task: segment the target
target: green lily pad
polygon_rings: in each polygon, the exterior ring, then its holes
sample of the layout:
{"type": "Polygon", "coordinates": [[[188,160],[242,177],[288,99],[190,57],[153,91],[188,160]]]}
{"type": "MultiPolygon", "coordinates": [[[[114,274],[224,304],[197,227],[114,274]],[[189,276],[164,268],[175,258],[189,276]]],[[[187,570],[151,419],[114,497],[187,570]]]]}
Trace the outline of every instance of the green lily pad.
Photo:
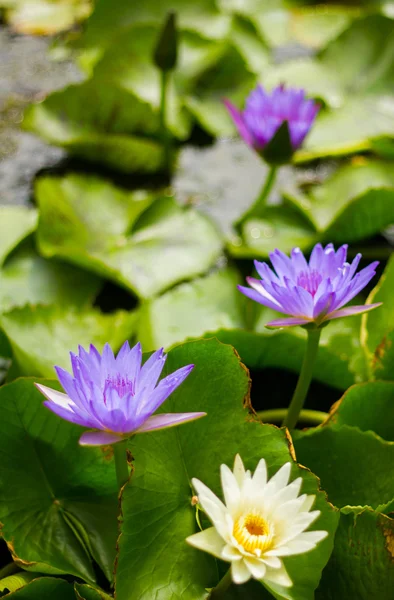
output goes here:
{"type": "MultiPolygon", "coordinates": [[[[188,363],[196,364],[193,373],[167,401],[166,411],[203,410],[209,412],[206,417],[189,425],[135,438],[130,447],[135,458],[135,471],[122,496],[122,521],[116,577],[116,596],[118,600],[133,600],[144,596],[153,597],[158,594],[196,600],[207,598],[206,588],[215,585],[219,578],[215,559],[205,553],[192,548],[185,543],[185,538],[196,531],[195,510],[191,503],[193,493],[190,483],[190,477],[198,477],[216,493],[220,493],[219,470],[221,463],[232,464],[236,453],[240,453],[248,468],[255,468],[259,459],[264,455],[271,475],[284,463],[292,460],[285,431],[251,420],[243,404],[248,402],[249,384],[248,374],[231,347],[223,345],[214,340],[187,343],[170,351],[166,365],[168,372],[188,363]]],[[[286,567],[294,583],[293,588],[287,589],[272,585],[270,589],[276,598],[312,600],[321,572],[331,552],[332,539],[331,535],[311,553],[284,559],[286,567]]],[[[303,477],[303,492],[316,494],[316,507],[321,510],[321,515],[312,528],[327,530],[331,534],[335,531],[337,515],[318,488],[317,478],[308,471],[293,463],[293,476],[303,477]]]]}
{"type": "Polygon", "coordinates": [[[348,164],[340,168],[322,184],[313,187],[305,193],[285,191],[286,199],[291,202],[309,218],[324,239],[335,242],[347,241],[352,242],[372,236],[394,222],[394,177],[391,163],[378,161],[364,161],[354,164],[348,164]]]}
{"type": "Polygon", "coordinates": [[[79,84],[69,86],[48,96],[45,100],[31,106],[26,110],[22,128],[36,133],[50,143],[63,147],[72,155],[94,162],[100,163],[125,172],[135,171],[148,173],[160,170],[164,163],[164,154],[162,146],[153,138],[159,130],[159,117],[148,103],[142,101],[116,85],[107,85],[105,79],[95,78],[79,84]]]}
{"type": "Polygon", "coordinates": [[[28,306],[17,308],[5,313],[0,317],[0,324],[11,345],[14,360],[21,374],[54,377],[54,364],[69,369],[69,351],[77,351],[78,345],[88,347],[91,342],[101,350],[105,343],[109,342],[114,351],[120,348],[124,341],[130,337],[133,331],[135,318],[134,314],[121,311],[111,314],[102,314],[98,310],[88,309],[77,309],[73,307],[41,306],[28,306]]]}
{"type": "Polygon", "coordinates": [[[229,240],[228,249],[233,256],[241,258],[254,258],[267,257],[273,249],[277,248],[287,253],[294,247],[305,249],[310,248],[317,240],[317,234],[306,217],[298,209],[291,206],[283,207],[266,207],[264,218],[250,218],[242,225],[242,237],[229,240]]]}
{"type": "Polygon", "coordinates": [[[75,582],[74,587],[77,600],[112,600],[112,596],[110,596],[104,592],[87,584],[82,584],[75,582]]]}
{"type": "Polygon", "coordinates": [[[0,264],[3,264],[6,258],[14,248],[29,235],[36,230],[38,215],[36,210],[27,208],[22,206],[0,206],[0,264]]]}
{"type": "Polygon", "coordinates": [[[67,264],[56,261],[50,261],[41,257],[29,246],[21,249],[9,259],[0,271],[0,310],[2,311],[27,304],[40,304],[72,305],[83,307],[89,307],[97,294],[102,281],[97,276],[67,264]]]}
{"type": "Polygon", "coordinates": [[[13,592],[6,596],[18,600],[37,600],[38,597],[41,600],[52,600],[56,597],[56,600],[75,600],[75,596],[72,585],[61,579],[52,577],[39,577],[30,582],[29,584],[13,592]]]}
{"type": "Polygon", "coordinates": [[[173,199],[159,198],[149,211],[142,215],[137,224],[137,218],[152,200],[143,193],[125,193],[102,179],[73,175],[62,178],[46,177],[38,180],[36,190],[40,211],[40,222],[37,236],[40,250],[44,256],[61,258],[79,265],[111,279],[144,298],[152,296],[182,280],[190,279],[208,270],[220,256],[222,244],[217,230],[205,216],[193,210],[179,207],[173,199]]]}
{"type": "MultiPolygon", "coordinates": [[[[33,379],[20,379],[0,389],[1,434],[0,439],[0,449],[3,477],[0,484],[1,490],[0,519],[3,525],[2,533],[16,561],[27,570],[57,574],[70,574],[88,581],[95,581],[90,555],[98,563],[108,578],[112,577],[117,531],[116,515],[118,510],[117,489],[114,466],[102,448],[83,448],[77,444],[82,428],[61,419],[43,406],[43,395],[35,388],[33,379]],[[26,456],[29,466],[26,470],[26,456]]],[[[44,382],[48,385],[59,388],[54,381],[44,382]]]]}
{"type": "Polygon", "coordinates": [[[1,597],[7,593],[7,589],[9,593],[14,592],[28,584],[32,579],[37,578],[35,574],[24,571],[20,571],[16,573],[0,579],[0,591],[1,597]]]}
{"type": "Polygon", "coordinates": [[[345,507],[341,512],[338,528],[336,532],[334,549],[328,564],[323,572],[322,579],[316,594],[316,600],[329,600],[349,598],[360,600],[368,600],[375,598],[382,600],[391,600],[394,583],[393,550],[394,520],[369,508],[365,507],[360,510],[355,510],[351,507],[345,507]]]}
{"type": "Polygon", "coordinates": [[[371,362],[372,376],[376,379],[380,379],[390,381],[394,380],[394,348],[393,344],[394,340],[394,329],[384,336],[382,340],[376,349],[371,362]]]}
{"type": "Polygon", "coordinates": [[[323,424],[326,426],[337,426],[348,425],[357,427],[363,431],[373,431],[381,437],[386,440],[394,442],[394,382],[382,381],[374,381],[352,386],[334,406],[331,410],[328,420],[323,424]]]}
{"type": "Polygon", "coordinates": [[[330,501],[339,508],[349,505],[356,506],[368,506],[375,508],[392,500],[394,496],[394,473],[391,467],[394,456],[394,443],[387,442],[371,431],[364,432],[356,427],[343,425],[339,427],[322,427],[304,432],[295,431],[293,436],[295,449],[298,460],[313,471],[320,478],[322,487],[327,493],[330,501]]]}
{"type": "Polygon", "coordinates": [[[367,356],[370,362],[373,362],[375,353],[379,345],[383,343],[382,349],[384,352],[384,339],[394,328],[394,311],[392,305],[392,298],[394,287],[394,258],[392,255],[386,266],[384,273],[367,299],[367,304],[371,303],[382,302],[383,304],[375,311],[363,315],[362,322],[361,340],[367,356]]]}
{"type": "Polygon", "coordinates": [[[240,306],[241,298],[236,288],[240,280],[238,274],[233,269],[227,269],[181,285],[161,296],[144,303],[139,312],[136,336],[146,351],[153,350],[161,346],[168,348],[189,338],[197,338],[209,331],[215,331],[222,328],[234,328],[243,326],[243,317],[240,306]]]}

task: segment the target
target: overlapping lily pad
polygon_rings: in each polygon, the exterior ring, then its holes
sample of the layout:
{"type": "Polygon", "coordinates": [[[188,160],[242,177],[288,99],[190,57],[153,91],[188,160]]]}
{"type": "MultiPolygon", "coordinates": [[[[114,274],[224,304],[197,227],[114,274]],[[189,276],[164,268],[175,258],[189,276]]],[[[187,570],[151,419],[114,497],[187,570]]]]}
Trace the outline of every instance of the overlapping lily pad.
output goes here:
{"type": "Polygon", "coordinates": [[[309,468],[320,478],[322,487],[327,492],[329,500],[339,508],[349,505],[356,506],[368,506],[376,508],[394,499],[394,473],[390,465],[394,459],[394,442],[389,442],[384,440],[372,431],[362,431],[357,427],[346,425],[339,426],[322,427],[304,432],[295,431],[293,436],[297,459],[303,464],[309,468]],[[373,485],[371,485],[371,473],[373,473],[373,485]]]}
{"type": "Polygon", "coordinates": [[[60,578],[48,577],[38,577],[27,585],[13,592],[7,596],[16,600],[34,600],[38,598],[41,600],[53,600],[54,597],[57,600],[75,600],[75,596],[72,585],[60,578]]]}
{"type": "Polygon", "coordinates": [[[205,216],[193,210],[179,207],[172,198],[158,198],[151,209],[138,218],[154,199],[144,193],[128,193],[118,189],[108,182],[96,178],[70,175],[63,178],[48,177],[38,180],[36,188],[40,211],[38,241],[41,252],[48,257],[56,257],[72,262],[115,281],[144,298],[152,296],[182,280],[190,279],[205,272],[215,263],[221,252],[221,239],[216,229],[205,216]]]}
{"type": "Polygon", "coordinates": [[[14,369],[21,374],[54,377],[54,365],[59,365],[69,369],[69,351],[77,351],[79,344],[87,348],[91,342],[100,348],[108,341],[115,351],[133,334],[135,315],[122,311],[111,314],[102,314],[99,310],[87,309],[78,309],[74,307],[38,306],[28,305],[22,308],[16,308],[3,314],[0,318],[0,326],[7,337],[11,346],[14,360],[14,369]]]}
{"type": "MultiPolygon", "coordinates": [[[[196,365],[191,377],[166,401],[166,410],[177,411],[190,410],[207,410],[208,416],[187,426],[161,432],[153,436],[137,436],[130,445],[135,459],[135,471],[122,496],[122,522],[116,577],[116,597],[120,600],[129,600],[161,594],[165,596],[180,596],[185,600],[207,597],[206,588],[216,584],[218,580],[218,573],[215,559],[188,546],[184,541],[187,536],[196,531],[195,510],[191,503],[193,493],[190,484],[190,477],[198,477],[219,494],[219,468],[221,463],[232,464],[235,454],[239,451],[247,466],[254,469],[259,459],[264,456],[272,474],[284,462],[292,460],[285,431],[252,420],[247,411],[249,384],[248,374],[230,346],[223,345],[213,340],[187,343],[170,351],[166,367],[170,372],[182,365],[192,362],[196,365]]],[[[286,598],[290,600],[312,599],[321,571],[331,552],[332,535],[312,552],[284,560],[294,584],[293,588],[285,589],[274,585],[271,590],[276,598],[286,598]]],[[[324,494],[319,492],[316,478],[306,470],[300,469],[293,464],[293,477],[300,475],[303,479],[303,492],[317,494],[316,506],[323,512],[312,528],[324,528],[331,534],[336,530],[337,515],[326,501],[324,494]]]]}
{"type": "Polygon", "coordinates": [[[0,311],[8,310],[16,306],[22,306],[26,304],[46,304],[85,306],[90,306],[98,292],[101,282],[100,278],[93,274],[60,261],[49,261],[39,256],[30,246],[23,248],[10,258],[0,271],[0,311]]]}
{"type": "Polygon", "coordinates": [[[386,440],[394,442],[394,382],[390,381],[373,381],[352,386],[334,406],[330,413],[329,419],[325,422],[324,426],[337,426],[346,425],[355,426],[364,431],[373,431],[386,440]]]}
{"type": "Polygon", "coordinates": [[[285,193],[287,199],[293,203],[314,225],[318,233],[319,239],[335,242],[352,242],[367,238],[379,232],[389,225],[394,222],[394,176],[391,162],[367,161],[362,160],[353,164],[347,164],[339,169],[322,184],[314,186],[303,193],[299,191],[285,193]]]}
{"type": "Polygon", "coordinates": [[[360,600],[369,600],[374,597],[380,600],[391,600],[394,583],[393,552],[394,520],[389,517],[367,507],[346,507],[341,510],[340,520],[335,538],[335,543],[333,552],[327,566],[323,572],[322,580],[316,593],[316,600],[332,600],[342,598],[356,598],[360,600]]]}
{"type": "MultiPolygon", "coordinates": [[[[0,389],[1,428],[0,449],[2,467],[0,517],[2,524],[2,534],[13,554],[15,560],[28,570],[56,574],[63,573],[72,574],[87,581],[95,581],[95,576],[91,562],[92,557],[102,568],[109,580],[112,576],[117,531],[116,518],[118,508],[114,467],[110,458],[99,448],[86,450],[77,444],[82,429],[59,418],[42,405],[42,396],[35,387],[33,379],[21,379],[0,389]],[[24,493],[20,494],[20,481],[24,482],[24,493]]],[[[55,388],[56,381],[45,382],[55,388]]]]}
{"type": "Polygon", "coordinates": [[[6,258],[14,248],[29,235],[35,231],[37,225],[38,215],[36,210],[27,208],[22,206],[2,206],[0,209],[0,264],[3,264],[6,258]]]}

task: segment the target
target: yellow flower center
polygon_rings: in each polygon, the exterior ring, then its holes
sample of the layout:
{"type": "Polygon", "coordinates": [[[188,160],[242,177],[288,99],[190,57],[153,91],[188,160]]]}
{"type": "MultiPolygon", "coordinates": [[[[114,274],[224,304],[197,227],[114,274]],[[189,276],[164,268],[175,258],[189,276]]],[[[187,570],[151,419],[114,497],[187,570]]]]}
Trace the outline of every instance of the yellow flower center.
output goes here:
{"type": "Polygon", "coordinates": [[[273,529],[263,517],[257,512],[252,512],[245,515],[241,515],[235,522],[233,531],[233,535],[236,540],[244,549],[246,551],[257,556],[259,556],[271,547],[273,542],[273,529]]]}

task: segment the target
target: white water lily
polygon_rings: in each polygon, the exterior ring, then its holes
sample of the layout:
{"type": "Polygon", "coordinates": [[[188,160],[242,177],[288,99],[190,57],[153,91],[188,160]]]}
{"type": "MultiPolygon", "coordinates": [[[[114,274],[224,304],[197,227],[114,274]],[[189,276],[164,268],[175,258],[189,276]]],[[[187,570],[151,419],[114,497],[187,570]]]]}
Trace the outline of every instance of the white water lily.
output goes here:
{"type": "Polygon", "coordinates": [[[320,510],[310,511],[315,499],[314,495],[298,495],[302,484],[302,479],[298,478],[289,484],[291,464],[286,462],[271,479],[267,480],[267,469],[265,460],[261,459],[253,475],[245,470],[241,457],[236,455],[233,472],[225,465],[221,465],[221,480],[225,504],[204,484],[196,478],[191,481],[198,495],[199,502],[214,526],[187,538],[188,543],[221,559],[231,563],[231,575],[234,583],[241,584],[252,578],[274,583],[286,587],[292,587],[292,582],[286,570],[281,557],[300,554],[311,550],[329,534],[325,531],[304,531],[320,516],[320,510]]]}

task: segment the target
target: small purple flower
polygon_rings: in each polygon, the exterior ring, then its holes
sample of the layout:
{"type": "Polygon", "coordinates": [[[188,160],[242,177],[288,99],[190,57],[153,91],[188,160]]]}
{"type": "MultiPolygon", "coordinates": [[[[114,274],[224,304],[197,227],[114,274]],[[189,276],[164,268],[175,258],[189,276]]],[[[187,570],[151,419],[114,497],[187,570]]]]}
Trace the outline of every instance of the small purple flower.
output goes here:
{"type": "Polygon", "coordinates": [[[123,440],[134,434],[174,426],[206,415],[202,412],[161,414],[152,415],[168,397],[188,376],[195,365],[188,365],[179,369],[158,382],[167,357],[161,349],[153,353],[142,367],[142,352],[140,342],[131,348],[126,340],[115,358],[109,344],[105,345],[101,356],[94,346],[90,345],[89,353],[80,346],[78,356],[70,352],[73,375],[59,367],[54,367],[65,394],[39,384],[35,384],[47,399],[44,403],[52,412],[69,421],[95,430],[83,433],[79,441],[81,445],[99,445],[112,444],[123,440]]]}
{"type": "Polygon", "coordinates": [[[272,321],[267,326],[276,327],[313,324],[319,326],[330,320],[365,312],[378,306],[382,303],[342,308],[367,285],[374,275],[378,262],[374,262],[355,274],[361,258],[361,254],[357,255],[351,263],[346,262],[347,245],[343,245],[336,252],[331,242],[324,249],[320,243],[314,247],[308,264],[300,248],[293,249],[290,258],[277,249],[269,255],[275,272],[265,263],[255,261],[255,267],[262,280],[247,277],[247,281],[251,287],[237,286],[242,293],[253,300],[277,311],[292,316],[272,321]]]}
{"type": "Polygon", "coordinates": [[[310,129],[319,110],[319,105],[312,100],[306,100],[304,90],[291,88],[287,89],[282,84],[270,92],[266,92],[262,86],[258,85],[250,94],[247,99],[244,111],[238,110],[230,101],[226,100],[224,102],[242,138],[258,152],[262,152],[267,145],[271,141],[282,124],[287,121],[291,145],[293,152],[300,147],[310,129]]]}

